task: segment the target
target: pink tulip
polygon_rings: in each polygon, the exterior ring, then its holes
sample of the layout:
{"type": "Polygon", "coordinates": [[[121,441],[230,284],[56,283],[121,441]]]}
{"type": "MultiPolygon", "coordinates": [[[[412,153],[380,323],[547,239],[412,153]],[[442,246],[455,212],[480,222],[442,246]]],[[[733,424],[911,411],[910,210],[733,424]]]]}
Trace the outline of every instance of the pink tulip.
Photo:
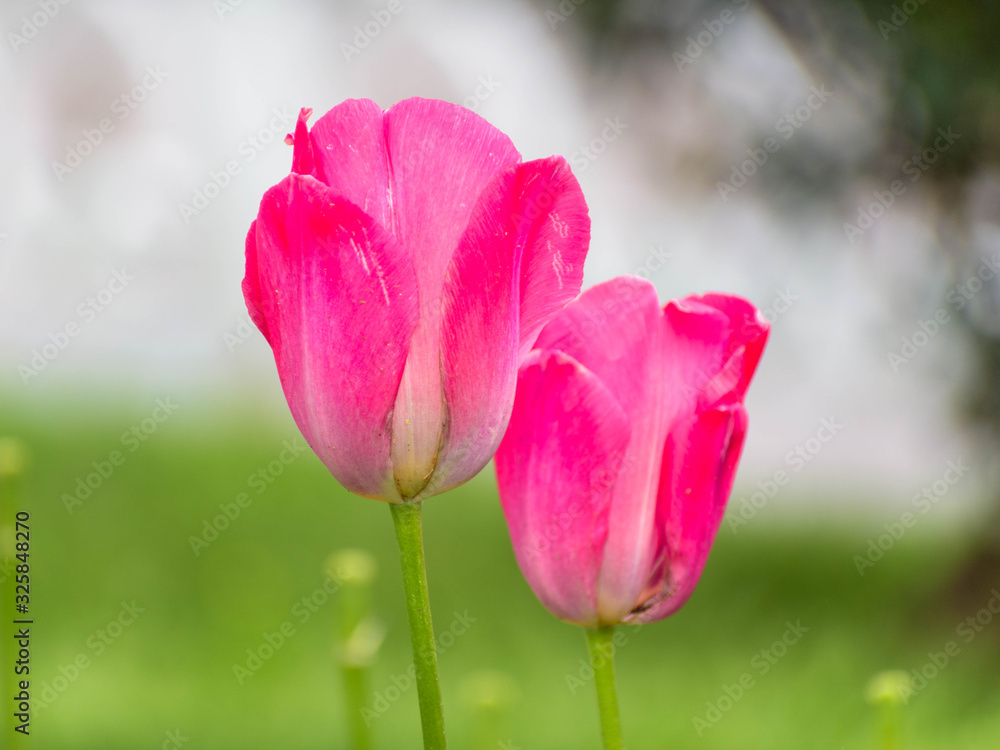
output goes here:
{"type": "Polygon", "coordinates": [[[312,448],[344,487],[360,495],[392,502],[423,499],[467,481],[489,461],[505,429],[513,403],[517,368],[546,322],[579,292],[589,237],[589,220],[583,195],[565,160],[554,157],[524,163],[508,137],[472,112],[446,102],[413,98],[384,111],[370,100],[346,100],[308,128],[309,110],[302,110],[295,132],[292,174],[266,192],[247,238],[244,294],[250,315],[273,349],[280,380],[294,419],[312,448]]]}
{"type": "Polygon", "coordinates": [[[650,622],[675,613],[690,596],[700,576],[724,512],[747,427],[743,398],[768,337],[769,325],[750,303],[737,297],[713,294],[670,301],[661,311],[654,286],[636,277],[621,277],[588,290],[546,325],[520,371],[513,415],[496,457],[500,494],[518,563],[536,595],[555,616],[592,629],[627,621],[650,622]]]}

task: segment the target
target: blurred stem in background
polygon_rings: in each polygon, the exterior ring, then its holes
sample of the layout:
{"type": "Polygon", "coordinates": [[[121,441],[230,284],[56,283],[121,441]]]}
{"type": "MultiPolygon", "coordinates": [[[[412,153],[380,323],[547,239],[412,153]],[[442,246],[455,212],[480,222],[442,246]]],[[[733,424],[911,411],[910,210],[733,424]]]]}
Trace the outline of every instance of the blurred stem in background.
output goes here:
{"type": "Polygon", "coordinates": [[[15,556],[14,532],[15,518],[19,502],[19,482],[26,468],[28,460],[27,448],[21,440],[9,438],[0,438],[0,644],[0,670],[0,712],[3,716],[2,725],[7,748],[20,747],[20,736],[15,730],[12,701],[16,691],[17,678],[14,672],[15,648],[13,625],[14,616],[15,556]]]}
{"type": "Polygon", "coordinates": [[[341,670],[347,723],[352,747],[356,750],[372,750],[373,744],[371,729],[362,713],[368,691],[370,672],[384,638],[385,628],[371,613],[371,587],[377,575],[377,562],[373,555],[361,549],[345,549],[331,555],[327,562],[326,573],[333,581],[341,586],[340,601],[337,614],[335,653],[341,670]]]}
{"type": "Polygon", "coordinates": [[[404,588],[411,638],[425,750],[444,750],[446,745],[436,649],[428,592],[422,533],[421,502],[390,504],[401,561],[404,588]]]}
{"type": "Polygon", "coordinates": [[[590,658],[597,694],[602,733],[605,750],[625,750],[616,686],[614,662],[614,626],[586,630],[590,658]]]}
{"type": "Polygon", "coordinates": [[[472,731],[472,742],[469,750],[496,750],[504,738],[504,731],[511,708],[518,700],[520,691],[514,679],[505,673],[489,670],[483,670],[467,676],[460,685],[460,694],[471,717],[472,731]]]}
{"type": "Polygon", "coordinates": [[[880,739],[878,747],[882,750],[903,750],[902,737],[903,707],[912,693],[910,676],[904,671],[887,671],[876,674],[869,683],[867,690],[867,698],[869,703],[877,708],[880,714],[880,739]]]}

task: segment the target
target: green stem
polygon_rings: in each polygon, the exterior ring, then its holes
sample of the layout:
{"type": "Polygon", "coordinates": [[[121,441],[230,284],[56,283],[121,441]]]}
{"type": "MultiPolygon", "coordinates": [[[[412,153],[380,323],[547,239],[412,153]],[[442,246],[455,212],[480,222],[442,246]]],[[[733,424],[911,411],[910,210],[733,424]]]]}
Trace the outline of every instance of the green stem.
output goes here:
{"type": "Polygon", "coordinates": [[[901,750],[902,746],[901,718],[901,712],[899,706],[894,704],[886,704],[882,710],[882,746],[883,750],[901,750]]]}
{"type": "Polygon", "coordinates": [[[390,504],[400,554],[406,603],[410,630],[425,750],[444,750],[446,745],[435,641],[432,624],[423,547],[421,515],[421,503],[390,504]]]}
{"type": "Polygon", "coordinates": [[[367,687],[367,667],[349,666],[344,665],[342,669],[342,673],[350,734],[354,750],[369,750],[373,749],[372,733],[362,713],[365,702],[367,687]]]}
{"type": "Polygon", "coordinates": [[[363,549],[343,549],[329,556],[326,565],[326,572],[329,578],[342,586],[339,596],[337,619],[336,648],[342,679],[351,750],[370,750],[374,747],[373,734],[369,719],[364,714],[365,700],[370,682],[370,667],[375,662],[382,637],[381,627],[371,613],[371,588],[377,572],[377,560],[363,549]]]}
{"type": "Polygon", "coordinates": [[[604,745],[605,750],[625,750],[616,687],[614,661],[614,645],[612,641],[614,633],[614,625],[586,631],[591,665],[593,669],[604,745]]]}

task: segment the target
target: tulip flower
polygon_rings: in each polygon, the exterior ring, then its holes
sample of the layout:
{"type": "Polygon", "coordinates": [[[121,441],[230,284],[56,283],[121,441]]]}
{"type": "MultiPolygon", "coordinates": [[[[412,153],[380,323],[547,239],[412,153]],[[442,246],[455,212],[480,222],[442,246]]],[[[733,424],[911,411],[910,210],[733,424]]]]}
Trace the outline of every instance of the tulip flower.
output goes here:
{"type": "MultiPolygon", "coordinates": [[[[250,315],[273,349],[280,381],[293,416],[305,438],[334,476],[352,493],[391,503],[400,543],[419,544],[412,562],[421,573],[407,583],[425,587],[419,518],[420,501],[469,480],[490,460],[505,430],[513,403],[518,366],[549,319],[578,294],[589,240],[589,220],[583,195],[564,158],[556,157],[524,162],[507,136],[470,111],[449,103],[413,98],[384,111],[370,100],[348,100],[308,127],[311,110],[302,110],[295,130],[292,174],[266,192],[246,241],[246,275],[242,286],[250,315]]],[[[432,641],[417,654],[418,686],[434,657],[432,641]]],[[[416,611],[430,625],[427,608],[416,611]]]]}
{"type": "Polygon", "coordinates": [[[490,460],[504,432],[512,405],[518,365],[546,321],[579,293],[589,236],[589,220],[583,195],[564,158],[554,157],[524,163],[507,136],[470,111],[441,101],[408,99],[383,112],[373,101],[349,99],[306,128],[310,110],[302,111],[296,128],[292,174],[266,193],[247,239],[244,293],[251,317],[272,346],[282,386],[296,422],[314,451],[346,488],[359,495],[394,502],[419,500],[466,482],[490,460]]]}
{"type": "Polygon", "coordinates": [[[622,277],[589,289],[546,325],[520,369],[514,411],[495,460],[501,499],[518,564],[539,600],[557,617],[587,628],[607,747],[621,747],[610,652],[613,626],[623,621],[643,623],[661,619],[679,610],[694,590],[723,516],[747,428],[744,396],[767,339],[769,325],[747,300],[716,293],[671,301],[661,309],[653,284],[635,277],[622,277]]]}

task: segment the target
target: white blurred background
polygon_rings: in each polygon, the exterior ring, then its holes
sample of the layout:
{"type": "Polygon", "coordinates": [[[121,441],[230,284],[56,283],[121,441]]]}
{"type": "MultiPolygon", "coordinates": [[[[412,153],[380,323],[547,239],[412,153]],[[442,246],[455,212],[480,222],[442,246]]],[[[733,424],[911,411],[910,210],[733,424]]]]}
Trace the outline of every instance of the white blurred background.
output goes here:
{"type": "MultiPolygon", "coordinates": [[[[462,2],[451,0],[338,3],[238,0],[3,2],[0,20],[0,387],[8,398],[42,404],[70,392],[79,398],[181,393],[197,403],[241,398],[251,409],[286,410],[269,350],[258,331],[248,329],[241,291],[244,237],[263,191],[288,173],[292,151],[282,141],[302,105],[323,112],[348,97],[369,97],[386,107],[409,95],[437,98],[468,105],[508,134],[526,159],[561,154],[571,160],[589,202],[594,231],[585,285],[627,272],[651,277],[664,299],[712,289],[743,294],[768,312],[774,331],[749,399],[751,430],[734,502],[784,469],[796,492],[779,492],[768,508],[802,518],[801,498],[885,514],[942,476],[949,460],[964,460],[973,470],[941,503],[939,518],[961,518],[989,493],[991,445],[956,406],[977,374],[975,335],[996,330],[997,282],[988,280],[968,301],[980,333],[974,335],[946,296],[1000,249],[1000,177],[984,160],[953,177],[948,146],[925,171],[903,172],[906,160],[934,144],[935,121],[915,93],[900,129],[901,66],[890,45],[916,24],[889,33],[854,3],[835,3],[837,26],[824,29],[830,17],[747,2],[462,2]],[[845,228],[898,178],[906,187],[869,227],[851,238],[845,228]],[[931,337],[917,334],[943,308],[948,316],[931,337]],[[746,166],[770,138],[777,147],[763,164],[746,166]],[[840,425],[826,443],[819,438],[825,419],[840,425]],[[719,187],[741,171],[745,181],[731,191],[719,187]],[[788,456],[801,446],[808,461],[788,456]],[[218,178],[235,161],[234,177],[218,178]]],[[[962,146],[978,136],[958,130],[962,146]]]]}

